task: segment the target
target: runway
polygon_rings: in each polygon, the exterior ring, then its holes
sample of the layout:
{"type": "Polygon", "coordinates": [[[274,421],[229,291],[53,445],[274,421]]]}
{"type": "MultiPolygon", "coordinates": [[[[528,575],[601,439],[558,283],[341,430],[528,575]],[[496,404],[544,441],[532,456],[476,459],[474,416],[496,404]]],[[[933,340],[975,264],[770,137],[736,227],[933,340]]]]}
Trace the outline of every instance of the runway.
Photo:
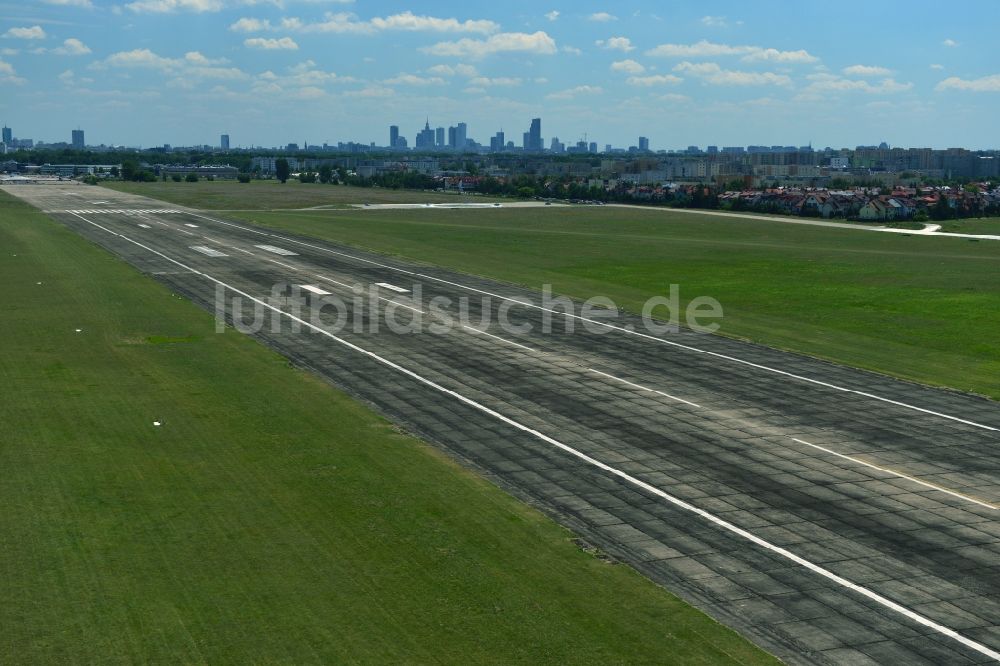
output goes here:
{"type": "Polygon", "coordinates": [[[538,292],[227,220],[212,214],[95,187],[60,184],[4,188],[212,312],[220,294],[241,299],[237,318],[249,321],[255,308],[278,322],[251,333],[258,339],[364,401],[567,526],[588,544],[629,565],[790,663],[987,663],[1000,658],[1000,405],[982,398],[930,388],[726,338],[684,331],[661,336],[643,332],[636,317],[591,318],[543,308],[538,292]],[[334,331],[286,301],[269,298],[276,283],[286,283],[309,299],[340,298],[355,324],[334,331]],[[469,299],[472,322],[449,327],[446,333],[415,333],[371,326],[391,314],[404,324],[434,320],[434,298],[451,301],[439,311],[455,315],[461,298],[469,299]],[[475,325],[482,314],[494,322],[502,312],[532,329],[521,333],[475,325]],[[373,304],[360,304],[355,286],[367,293],[379,284],[373,304]],[[540,332],[547,318],[554,324],[552,333],[540,332]]]}

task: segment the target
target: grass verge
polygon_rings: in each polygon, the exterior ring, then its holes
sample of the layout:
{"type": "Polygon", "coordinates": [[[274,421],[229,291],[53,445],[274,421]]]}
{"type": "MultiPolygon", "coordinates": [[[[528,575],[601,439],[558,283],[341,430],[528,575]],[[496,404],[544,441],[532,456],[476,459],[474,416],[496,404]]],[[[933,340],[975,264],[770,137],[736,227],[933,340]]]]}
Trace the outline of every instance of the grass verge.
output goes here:
{"type": "Polygon", "coordinates": [[[212,317],[26,205],[0,192],[0,277],[3,281],[4,354],[0,355],[0,380],[8,389],[0,403],[0,505],[0,652],[9,662],[364,663],[655,662],[668,656],[678,663],[773,663],[769,656],[629,569],[607,564],[575,547],[558,526],[308,374],[290,368],[284,359],[238,333],[214,334],[212,317]]]}

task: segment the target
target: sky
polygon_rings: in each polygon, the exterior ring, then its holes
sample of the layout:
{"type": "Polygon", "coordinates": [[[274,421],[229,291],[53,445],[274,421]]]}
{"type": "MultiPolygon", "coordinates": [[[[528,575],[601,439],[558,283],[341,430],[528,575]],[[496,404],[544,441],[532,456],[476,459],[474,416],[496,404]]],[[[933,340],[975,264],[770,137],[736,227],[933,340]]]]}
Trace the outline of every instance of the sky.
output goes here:
{"type": "Polygon", "coordinates": [[[966,1],[955,7],[927,1],[808,3],[775,2],[602,2],[535,1],[415,3],[331,0],[0,0],[0,122],[12,127],[16,137],[69,142],[71,129],[84,128],[88,144],[143,146],[217,144],[221,133],[229,133],[234,147],[353,141],[387,145],[390,124],[397,124],[410,143],[427,118],[433,128],[467,122],[469,136],[484,144],[500,128],[519,145],[532,117],[541,117],[546,146],[553,135],[569,145],[581,139],[627,148],[646,135],[653,150],[712,145],[807,145],[838,148],[881,143],[907,147],[994,149],[1000,147],[997,113],[1000,108],[1000,3],[990,0],[966,1]]]}

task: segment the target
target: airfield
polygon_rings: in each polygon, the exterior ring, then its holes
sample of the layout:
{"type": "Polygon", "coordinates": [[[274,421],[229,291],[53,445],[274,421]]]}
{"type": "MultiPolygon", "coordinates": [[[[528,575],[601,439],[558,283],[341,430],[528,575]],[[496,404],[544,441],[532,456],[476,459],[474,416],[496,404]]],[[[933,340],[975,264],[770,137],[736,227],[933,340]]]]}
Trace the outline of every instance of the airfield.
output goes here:
{"type": "Polygon", "coordinates": [[[543,310],[536,291],[223,217],[216,213],[73,183],[7,188],[71,229],[211,312],[220,291],[276,315],[279,326],[253,333],[254,338],[357,398],[567,527],[612,560],[623,561],[788,663],[984,663],[1000,659],[1000,529],[996,520],[1000,499],[1000,406],[984,398],[915,384],[741,341],[683,330],[665,335],[647,334],[630,314],[601,320],[589,331],[579,316],[543,310]],[[512,321],[534,325],[528,334],[457,326],[444,335],[343,330],[333,334],[265,299],[275,283],[287,283],[315,296],[337,295],[350,305],[355,286],[381,285],[378,310],[354,313],[367,323],[391,310],[403,320],[430,315],[426,303],[434,297],[488,299],[492,315],[505,308],[512,321]],[[539,333],[544,316],[556,323],[553,334],[539,333]]]}

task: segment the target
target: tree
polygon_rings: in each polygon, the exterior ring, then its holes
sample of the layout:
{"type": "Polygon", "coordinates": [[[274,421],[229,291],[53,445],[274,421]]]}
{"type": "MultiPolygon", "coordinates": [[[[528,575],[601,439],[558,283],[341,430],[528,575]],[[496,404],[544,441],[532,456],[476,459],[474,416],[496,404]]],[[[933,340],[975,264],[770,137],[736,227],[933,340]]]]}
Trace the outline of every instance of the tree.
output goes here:
{"type": "Polygon", "coordinates": [[[279,181],[284,184],[288,180],[290,173],[290,168],[287,159],[283,158],[278,158],[275,163],[275,174],[279,181]]]}
{"type": "Polygon", "coordinates": [[[319,170],[319,179],[321,183],[326,184],[330,183],[332,179],[333,175],[332,168],[328,165],[322,165],[319,170]]]}
{"type": "Polygon", "coordinates": [[[239,183],[251,183],[251,175],[248,173],[239,173],[237,177],[239,183]]]}
{"type": "Polygon", "coordinates": [[[181,175],[176,173],[171,175],[171,178],[173,182],[182,182],[183,179],[181,175]]]}
{"type": "Polygon", "coordinates": [[[139,172],[139,164],[134,160],[124,160],[122,163],[121,176],[124,181],[133,181],[138,180],[139,172]]]}
{"type": "Polygon", "coordinates": [[[197,173],[191,172],[192,173],[188,173],[185,177],[185,181],[188,182],[198,182],[199,178],[197,173]]]}

